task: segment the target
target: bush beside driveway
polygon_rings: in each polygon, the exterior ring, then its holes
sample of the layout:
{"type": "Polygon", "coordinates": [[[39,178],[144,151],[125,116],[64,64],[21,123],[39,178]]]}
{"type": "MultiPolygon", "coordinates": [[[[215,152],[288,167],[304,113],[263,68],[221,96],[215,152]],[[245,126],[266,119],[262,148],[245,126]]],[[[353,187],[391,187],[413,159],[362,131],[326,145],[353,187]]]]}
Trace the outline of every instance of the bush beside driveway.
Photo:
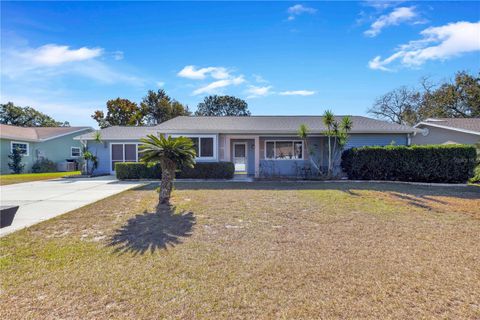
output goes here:
{"type": "Polygon", "coordinates": [[[176,183],[172,209],[154,215],[158,196],[154,185],[124,192],[0,239],[0,278],[2,299],[1,318],[93,318],[97,319],[120,318],[154,319],[163,318],[203,318],[214,319],[249,318],[479,318],[480,252],[480,189],[476,187],[434,187],[370,183],[184,183],[176,183]]]}

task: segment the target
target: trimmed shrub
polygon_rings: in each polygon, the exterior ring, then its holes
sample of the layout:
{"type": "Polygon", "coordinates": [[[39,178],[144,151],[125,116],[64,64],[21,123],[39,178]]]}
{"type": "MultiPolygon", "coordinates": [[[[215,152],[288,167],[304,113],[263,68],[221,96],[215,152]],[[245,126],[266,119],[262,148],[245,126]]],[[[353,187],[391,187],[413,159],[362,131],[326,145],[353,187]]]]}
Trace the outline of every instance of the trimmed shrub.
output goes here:
{"type": "MultiPolygon", "coordinates": [[[[190,178],[191,179],[229,179],[233,178],[234,172],[234,164],[230,162],[200,162],[195,164],[195,168],[183,168],[176,173],[176,177],[182,179],[190,178]]],[[[139,162],[126,162],[124,163],[116,163],[115,170],[117,178],[121,180],[132,179],[161,179],[161,169],[160,164],[147,164],[139,162]]]]}
{"type": "Polygon", "coordinates": [[[473,175],[473,171],[476,163],[476,151],[473,146],[465,145],[425,145],[419,146],[415,145],[410,147],[402,146],[370,147],[365,147],[348,149],[343,152],[341,166],[349,179],[362,180],[382,180],[405,181],[428,182],[465,182],[473,175]]]}
{"type": "Polygon", "coordinates": [[[115,166],[116,177],[121,180],[136,179],[161,179],[161,169],[160,164],[147,164],[139,162],[122,162],[124,163],[117,162],[115,166]]]}
{"type": "Polygon", "coordinates": [[[40,159],[42,160],[37,160],[32,166],[32,172],[35,173],[41,173],[56,172],[57,170],[56,164],[52,161],[48,159],[40,159]]]}
{"type": "Polygon", "coordinates": [[[182,178],[199,179],[232,179],[234,174],[235,168],[233,162],[199,162],[201,163],[196,163],[194,168],[183,168],[181,171],[177,172],[176,177],[182,179],[182,178]]]}

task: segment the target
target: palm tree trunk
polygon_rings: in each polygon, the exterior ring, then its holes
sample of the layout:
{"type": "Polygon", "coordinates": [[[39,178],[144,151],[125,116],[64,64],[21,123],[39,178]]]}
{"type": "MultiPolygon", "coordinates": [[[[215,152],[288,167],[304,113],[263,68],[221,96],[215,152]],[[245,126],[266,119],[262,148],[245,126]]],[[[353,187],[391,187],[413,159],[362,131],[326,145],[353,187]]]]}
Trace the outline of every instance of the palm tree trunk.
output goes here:
{"type": "Polygon", "coordinates": [[[163,163],[162,168],[162,176],[159,195],[159,204],[161,205],[165,204],[169,205],[170,203],[170,196],[172,191],[173,185],[173,181],[175,173],[175,168],[176,170],[175,164],[169,162],[167,163],[163,163]]]}
{"type": "Polygon", "coordinates": [[[328,176],[330,176],[331,170],[331,138],[329,134],[328,139],[328,176]]]}

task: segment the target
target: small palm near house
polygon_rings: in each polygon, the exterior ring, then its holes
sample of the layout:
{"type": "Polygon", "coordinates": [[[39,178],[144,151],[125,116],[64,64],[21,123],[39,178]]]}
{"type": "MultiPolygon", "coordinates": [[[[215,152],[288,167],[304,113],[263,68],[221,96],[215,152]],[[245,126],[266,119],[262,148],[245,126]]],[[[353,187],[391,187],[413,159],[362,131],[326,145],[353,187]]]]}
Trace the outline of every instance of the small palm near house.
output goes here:
{"type": "Polygon", "coordinates": [[[169,205],[176,170],[183,167],[193,168],[196,154],[192,140],[185,137],[180,137],[174,138],[170,136],[166,138],[163,136],[148,135],[147,138],[141,139],[142,144],[140,147],[141,161],[146,162],[156,162],[160,163],[162,173],[159,196],[159,205],[157,210],[159,211],[162,205],[169,205]]]}

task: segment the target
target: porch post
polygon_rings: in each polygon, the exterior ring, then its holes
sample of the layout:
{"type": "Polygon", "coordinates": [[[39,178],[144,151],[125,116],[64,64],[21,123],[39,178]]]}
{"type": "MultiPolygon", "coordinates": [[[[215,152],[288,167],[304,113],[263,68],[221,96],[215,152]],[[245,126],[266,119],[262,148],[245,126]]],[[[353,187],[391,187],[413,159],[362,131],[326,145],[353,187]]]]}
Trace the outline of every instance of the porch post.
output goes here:
{"type": "Polygon", "coordinates": [[[225,154],[224,155],[225,161],[231,161],[231,152],[230,147],[231,143],[230,140],[230,136],[227,135],[225,138],[225,146],[224,150],[225,154]]]}
{"type": "Polygon", "coordinates": [[[259,173],[260,155],[260,145],[259,136],[256,136],[255,139],[255,177],[259,177],[260,171],[259,173]]]}

